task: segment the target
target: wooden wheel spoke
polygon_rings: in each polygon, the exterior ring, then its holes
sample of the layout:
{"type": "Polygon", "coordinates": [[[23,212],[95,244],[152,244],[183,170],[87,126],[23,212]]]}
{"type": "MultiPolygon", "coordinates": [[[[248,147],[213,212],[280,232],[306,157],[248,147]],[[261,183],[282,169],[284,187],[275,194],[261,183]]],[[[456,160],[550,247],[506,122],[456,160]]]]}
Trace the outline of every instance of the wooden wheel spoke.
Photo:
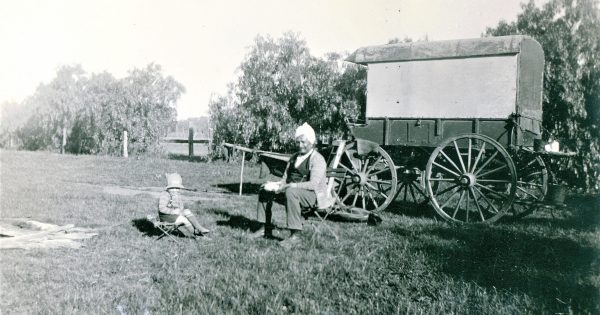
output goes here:
{"type": "Polygon", "coordinates": [[[340,163],[339,166],[340,166],[346,170],[347,171],[353,174],[356,173],[355,171],[351,169],[344,165],[345,164],[340,163]]]}
{"type": "Polygon", "coordinates": [[[378,170],[377,172],[372,173],[368,173],[369,176],[375,176],[380,174],[386,171],[390,171],[390,168],[386,166],[386,168],[378,170]]]}
{"type": "Polygon", "coordinates": [[[528,186],[543,187],[543,186],[544,185],[535,183],[522,181],[517,181],[517,184],[524,186],[528,186]]]}
{"type": "Polygon", "coordinates": [[[465,173],[467,172],[467,169],[465,167],[460,151],[457,144],[455,140],[454,139],[453,144],[457,154],[457,158],[458,158],[462,168],[462,172],[465,173]]]}
{"type": "Polygon", "coordinates": [[[468,172],[470,170],[471,166],[471,149],[472,151],[471,144],[471,138],[468,138],[468,147],[467,162],[467,166],[466,171],[468,172]]]}
{"type": "Polygon", "coordinates": [[[376,208],[379,208],[379,206],[376,200],[371,193],[371,191],[367,191],[369,197],[370,197],[376,208]]]}
{"type": "Polygon", "coordinates": [[[461,204],[464,197],[464,195],[465,191],[463,190],[462,189],[461,194],[459,200],[454,209],[454,211],[452,217],[454,219],[459,209],[460,204],[461,204]]]}
{"type": "Polygon", "coordinates": [[[415,201],[418,199],[415,196],[414,191],[412,187],[412,185],[408,185],[408,188],[413,201],[415,201]]]}
{"type": "Polygon", "coordinates": [[[356,204],[358,197],[359,193],[358,195],[358,189],[357,192],[354,196],[353,203],[352,201],[352,206],[355,207],[356,205],[356,204]]]}
{"type": "Polygon", "coordinates": [[[472,195],[473,196],[473,200],[480,215],[482,222],[485,221],[485,218],[482,211],[474,191],[473,188],[474,187],[469,187],[469,191],[472,195]]]}
{"type": "Polygon", "coordinates": [[[368,168],[369,164],[369,160],[368,157],[363,165],[362,170],[362,172],[366,172],[368,168]]]}
{"type": "Polygon", "coordinates": [[[459,176],[460,178],[460,175],[452,171],[436,162],[433,162],[433,165],[435,165],[442,169],[458,178],[459,176]]]}
{"type": "Polygon", "coordinates": [[[524,168],[526,168],[533,164],[534,163],[538,161],[535,159],[533,159],[530,161],[525,165],[524,164],[524,168]]]}
{"type": "Polygon", "coordinates": [[[362,206],[363,210],[366,210],[366,206],[365,197],[364,190],[361,190],[361,196],[362,206]]]}
{"type": "MultiPolygon", "coordinates": [[[[478,174],[478,172],[474,173],[479,177],[483,177],[490,174],[494,173],[503,169],[507,168],[507,165],[503,165],[501,166],[486,172],[482,174],[478,174]]],[[[483,168],[480,168],[479,171],[483,170],[483,168]]]]}
{"type": "Polygon", "coordinates": [[[497,151],[493,153],[491,157],[489,157],[479,169],[480,170],[475,171],[475,165],[473,168],[472,173],[477,174],[483,169],[496,157],[499,152],[500,151],[497,151]]]}
{"type": "Polygon", "coordinates": [[[434,195],[438,196],[443,194],[459,186],[457,185],[459,184],[454,184],[439,192],[435,192],[437,193],[434,195]]]}
{"type": "Polygon", "coordinates": [[[469,202],[470,196],[468,192],[466,194],[465,212],[465,218],[466,216],[465,222],[469,223],[469,202]]]}
{"type": "Polygon", "coordinates": [[[376,179],[367,179],[368,182],[372,183],[376,183],[384,185],[391,185],[393,184],[389,181],[380,180],[376,179]]]}
{"type": "Polygon", "coordinates": [[[443,150],[440,150],[441,155],[443,155],[446,159],[459,173],[463,172],[464,173],[452,160],[452,159],[445,154],[443,150]]]}
{"type": "Polygon", "coordinates": [[[485,179],[477,179],[477,182],[494,183],[506,183],[508,184],[512,182],[508,180],[503,180],[485,179]]]}
{"type": "Polygon", "coordinates": [[[520,186],[517,186],[517,189],[520,190],[526,194],[537,200],[540,197],[536,196],[530,192],[520,186]]]}
{"type": "Polygon", "coordinates": [[[371,183],[366,183],[366,187],[367,186],[373,190],[375,192],[381,195],[384,199],[388,198],[388,196],[386,195],[378,189],[370,184],[371,183]]]}
{"type": "Polygon", "coordinates": [[[352,195],[352,193],[350,193],[355,191],[355,189],[353,189],[348,191],[347,190],[347,194],[341,201],[342,203],[352,195]]]}
{"type": "Polygon", "coordinates": [[[423,191],[421,187],[420,187],[416,184],[415,183],[411,183],[412,187],[413,185],[414,187],[421,195],[425,197],[426,195],[424,191],[423,191]]]}
{"type": "Polygon", "coordinates": [[[485,143],[484,141],[480,149],[479,150],[478,154],[472,166],[472,169],[469,170],[470,173],[474,172],[477,165],[482,155],[485,150],[486,141],[485,143]]]}
{"type": "MultiPolygon", "coordinates": [[[[447,199],[440,207],[442,209],[444,209],[447,204],[449,204],[456,195],[459,195],[459,191],[457,191],[447,199]]],[[[460,193],[461,197],[464,192],[464,190],[460,190],[460,193]]]]}
{"type": "Polygon", "coordinates": [[[488,204],[490,206],[494,209],[495,213],[498,213],[499,211],[489,199],[476,187],[473,187],[475,191],[477,191],[483,198],[488,204]]]}
{"type": "Polygon", "coordinates": [[[446,178],[430,178],[429,181],[435,181],[452,182],[456,182],[456,179],[446,178]]]}
{"type": "MultiPolygon", "coordinates": [[[[382,160],[382,156],[378,156],[374,163],[372,164],[372,168],[373,168],[382,160]]],[[[369,170],[368,174],[370,172],[369,170]]]]}
{"type": "Polygon", "coordinates": [[[477,183],[475,185],[482,188],[491,193],[505,199],[509,198],[510,197],[506,195],[498,192],[490,188],[477,183]]]}

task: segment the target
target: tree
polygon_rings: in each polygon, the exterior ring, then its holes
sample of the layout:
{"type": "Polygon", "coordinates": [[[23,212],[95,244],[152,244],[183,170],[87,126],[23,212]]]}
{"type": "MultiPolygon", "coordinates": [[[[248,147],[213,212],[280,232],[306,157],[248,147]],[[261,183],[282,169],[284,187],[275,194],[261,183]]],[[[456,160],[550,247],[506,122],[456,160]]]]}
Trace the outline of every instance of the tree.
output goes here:
{"type": "Polygon", "coordinates": [[[254,45],[239,67],[241,74],[235,85],[231,85],[228,97],[211,100],[211,119],[214,129],[215,141],[230,141],[261,149],[284,151],[291,148],[295,126],[308,121],[315,129],[318,134],[339,134],[347,131],[346,121],[357,117],[360,106],[359,102],[364,99],[364,88],[361,95],[347,85],[353,76],[361,76],[365,73],[357,70],[358,66],[341,65],[341,54],[328,54],[324,60],[311,56],[305,42],[297,34],[289,32],[276,40],[268,36],[257,36],[254,45]],[[344,94],[351,90],[357,93],[344,94]]]}
{"type": "Polygon", "coordinates": [[[22,148],[30,150],[55,150],[60,148],[62,140],[62,128],[66,128],[68,137],[66,150],[78,154],[120,154],[124,129],[129,132],[130,153],[135,154],[158,151],[160,138],[166,135],[169,125],[174,122],[176,115],[176,102],[185,90],[181,84],[169,76],[163,76],[160,66],[151,64],[142,69],[133,69],[124,79],[117,79],[107,72],[87,75],[80,66],[68,66],[60,68],[55,79],[48,84],[39,86],[35,93],[20,106],[37,113],[27,119],[22,125],[15,129],[22,148]]]}
{"type": "Polygon", "coordinates": [[[150,63],[145,69],[134,69],[122,80],[123,88],[123,106],[113,109],[115,112],[109,114],[116,120],[121,120],[116,124],[129,132],[130,138],[130,148],[133,153],[145,153],[158,148],[160,139],[166,135],[169,127],[176,119],[176,103],[186,88],[170,76],[164,77],[161,72],[161,66],[150,63]]]}
{"type": "Polygon", "coordinates": [[[75,66],[63,66],[58,69],[56,77],[49,84],[40,84],[36,90],[35,94],[27,98],[24,102],[23,107],[32,110],[33,113],[24,124],[16,133],[24,149],[31,150],[38,150],[45,149],[56,150],[60,149],[62,142],[62,133],[63,128],[70,129],[72,125],[75,114],[82,106],[81,100],[82,96],[80,83],[85,73],[79,64],[75,66]]]}
{"type": "Polygon", "coordinates": [[[509,23],[502,21],[494,28],[486,29],[486,35],[498,36],[517,34],[524,34],[534,37],[543,47],[546,61],[544,73],[543,122],[546,138],[552,135],[558,138],[561,144],[568,149],[577,152],[577,157],[570,161],[562,161],[561,174],[571,185],[598,190],[600,179],[600,28],[600,13],[597,0],[552,0],[540,8],[536,7],[534,1],[522,5],[523,12],[518,15],[516,22],[509,23]]]}

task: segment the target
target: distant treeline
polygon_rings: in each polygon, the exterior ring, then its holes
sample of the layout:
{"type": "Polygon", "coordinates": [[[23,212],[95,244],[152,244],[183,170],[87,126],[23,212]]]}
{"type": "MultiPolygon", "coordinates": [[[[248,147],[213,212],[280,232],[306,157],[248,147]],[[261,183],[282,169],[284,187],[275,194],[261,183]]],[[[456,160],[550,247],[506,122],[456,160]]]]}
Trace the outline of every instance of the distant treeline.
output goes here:
{"type": "Polygon", "coordinates": [[[66,136],[65,151],[77,154],[120,154],[122,145],[123,132],[128,131],[129,154],[141,154],[159,150],[159,140],[166,135],[167,130],[176,119],[176,102],[184,91],[184,87],[172,78],[163,76],[159,65],[151,64],[142,69],[133,69],[125,78],[117,79],[108,73],[88,74],[79,66],[64,66],[59,69],[55,78],[49,84],[41,84],[33,95],[20,104],[3,104],[2,125],[0,143],[3,147],[10,146],[27,150],[44,150],[57,151],[61,149],[64,132],[66,136]]]}

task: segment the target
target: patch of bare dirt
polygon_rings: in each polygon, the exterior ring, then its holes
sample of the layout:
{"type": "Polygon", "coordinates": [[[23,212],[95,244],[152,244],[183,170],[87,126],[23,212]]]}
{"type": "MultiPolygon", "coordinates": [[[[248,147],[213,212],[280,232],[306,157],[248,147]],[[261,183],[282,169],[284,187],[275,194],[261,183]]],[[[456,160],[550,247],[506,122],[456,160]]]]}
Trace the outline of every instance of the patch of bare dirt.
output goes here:
{"type": "Polygon", "coordinates": [[[62,226],[25,219],[11,219],[9,220],[0,221],[0,249],[22,249],[45,248],[56,248],[60,247],[77,248],[82,246],[81,241],[92,237],[98,234],[92,229],[77,227],[71,224],[62,226]]]}

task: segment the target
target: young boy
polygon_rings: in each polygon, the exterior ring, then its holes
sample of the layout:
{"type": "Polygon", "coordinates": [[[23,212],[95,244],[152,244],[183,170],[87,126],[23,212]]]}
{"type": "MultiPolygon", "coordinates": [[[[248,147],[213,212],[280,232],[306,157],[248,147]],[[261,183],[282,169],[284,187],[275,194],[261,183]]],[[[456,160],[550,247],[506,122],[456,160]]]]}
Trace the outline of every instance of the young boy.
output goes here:
{"type": "Polygon", "coordinates": [[[161,221],[175,223],[185,226],[181,231],[188,237],[202,236],[210,232],[210,231],[202,226],[192,212],[188,209],[184,209],[183,201],[179,193],[180,189],[184,188],[181,176],[177,173],[173,173],[171,174],[166,174],[168,184],[167,185],[165,192],[161,193],[158,206],[159,216],[161,221]]]}

